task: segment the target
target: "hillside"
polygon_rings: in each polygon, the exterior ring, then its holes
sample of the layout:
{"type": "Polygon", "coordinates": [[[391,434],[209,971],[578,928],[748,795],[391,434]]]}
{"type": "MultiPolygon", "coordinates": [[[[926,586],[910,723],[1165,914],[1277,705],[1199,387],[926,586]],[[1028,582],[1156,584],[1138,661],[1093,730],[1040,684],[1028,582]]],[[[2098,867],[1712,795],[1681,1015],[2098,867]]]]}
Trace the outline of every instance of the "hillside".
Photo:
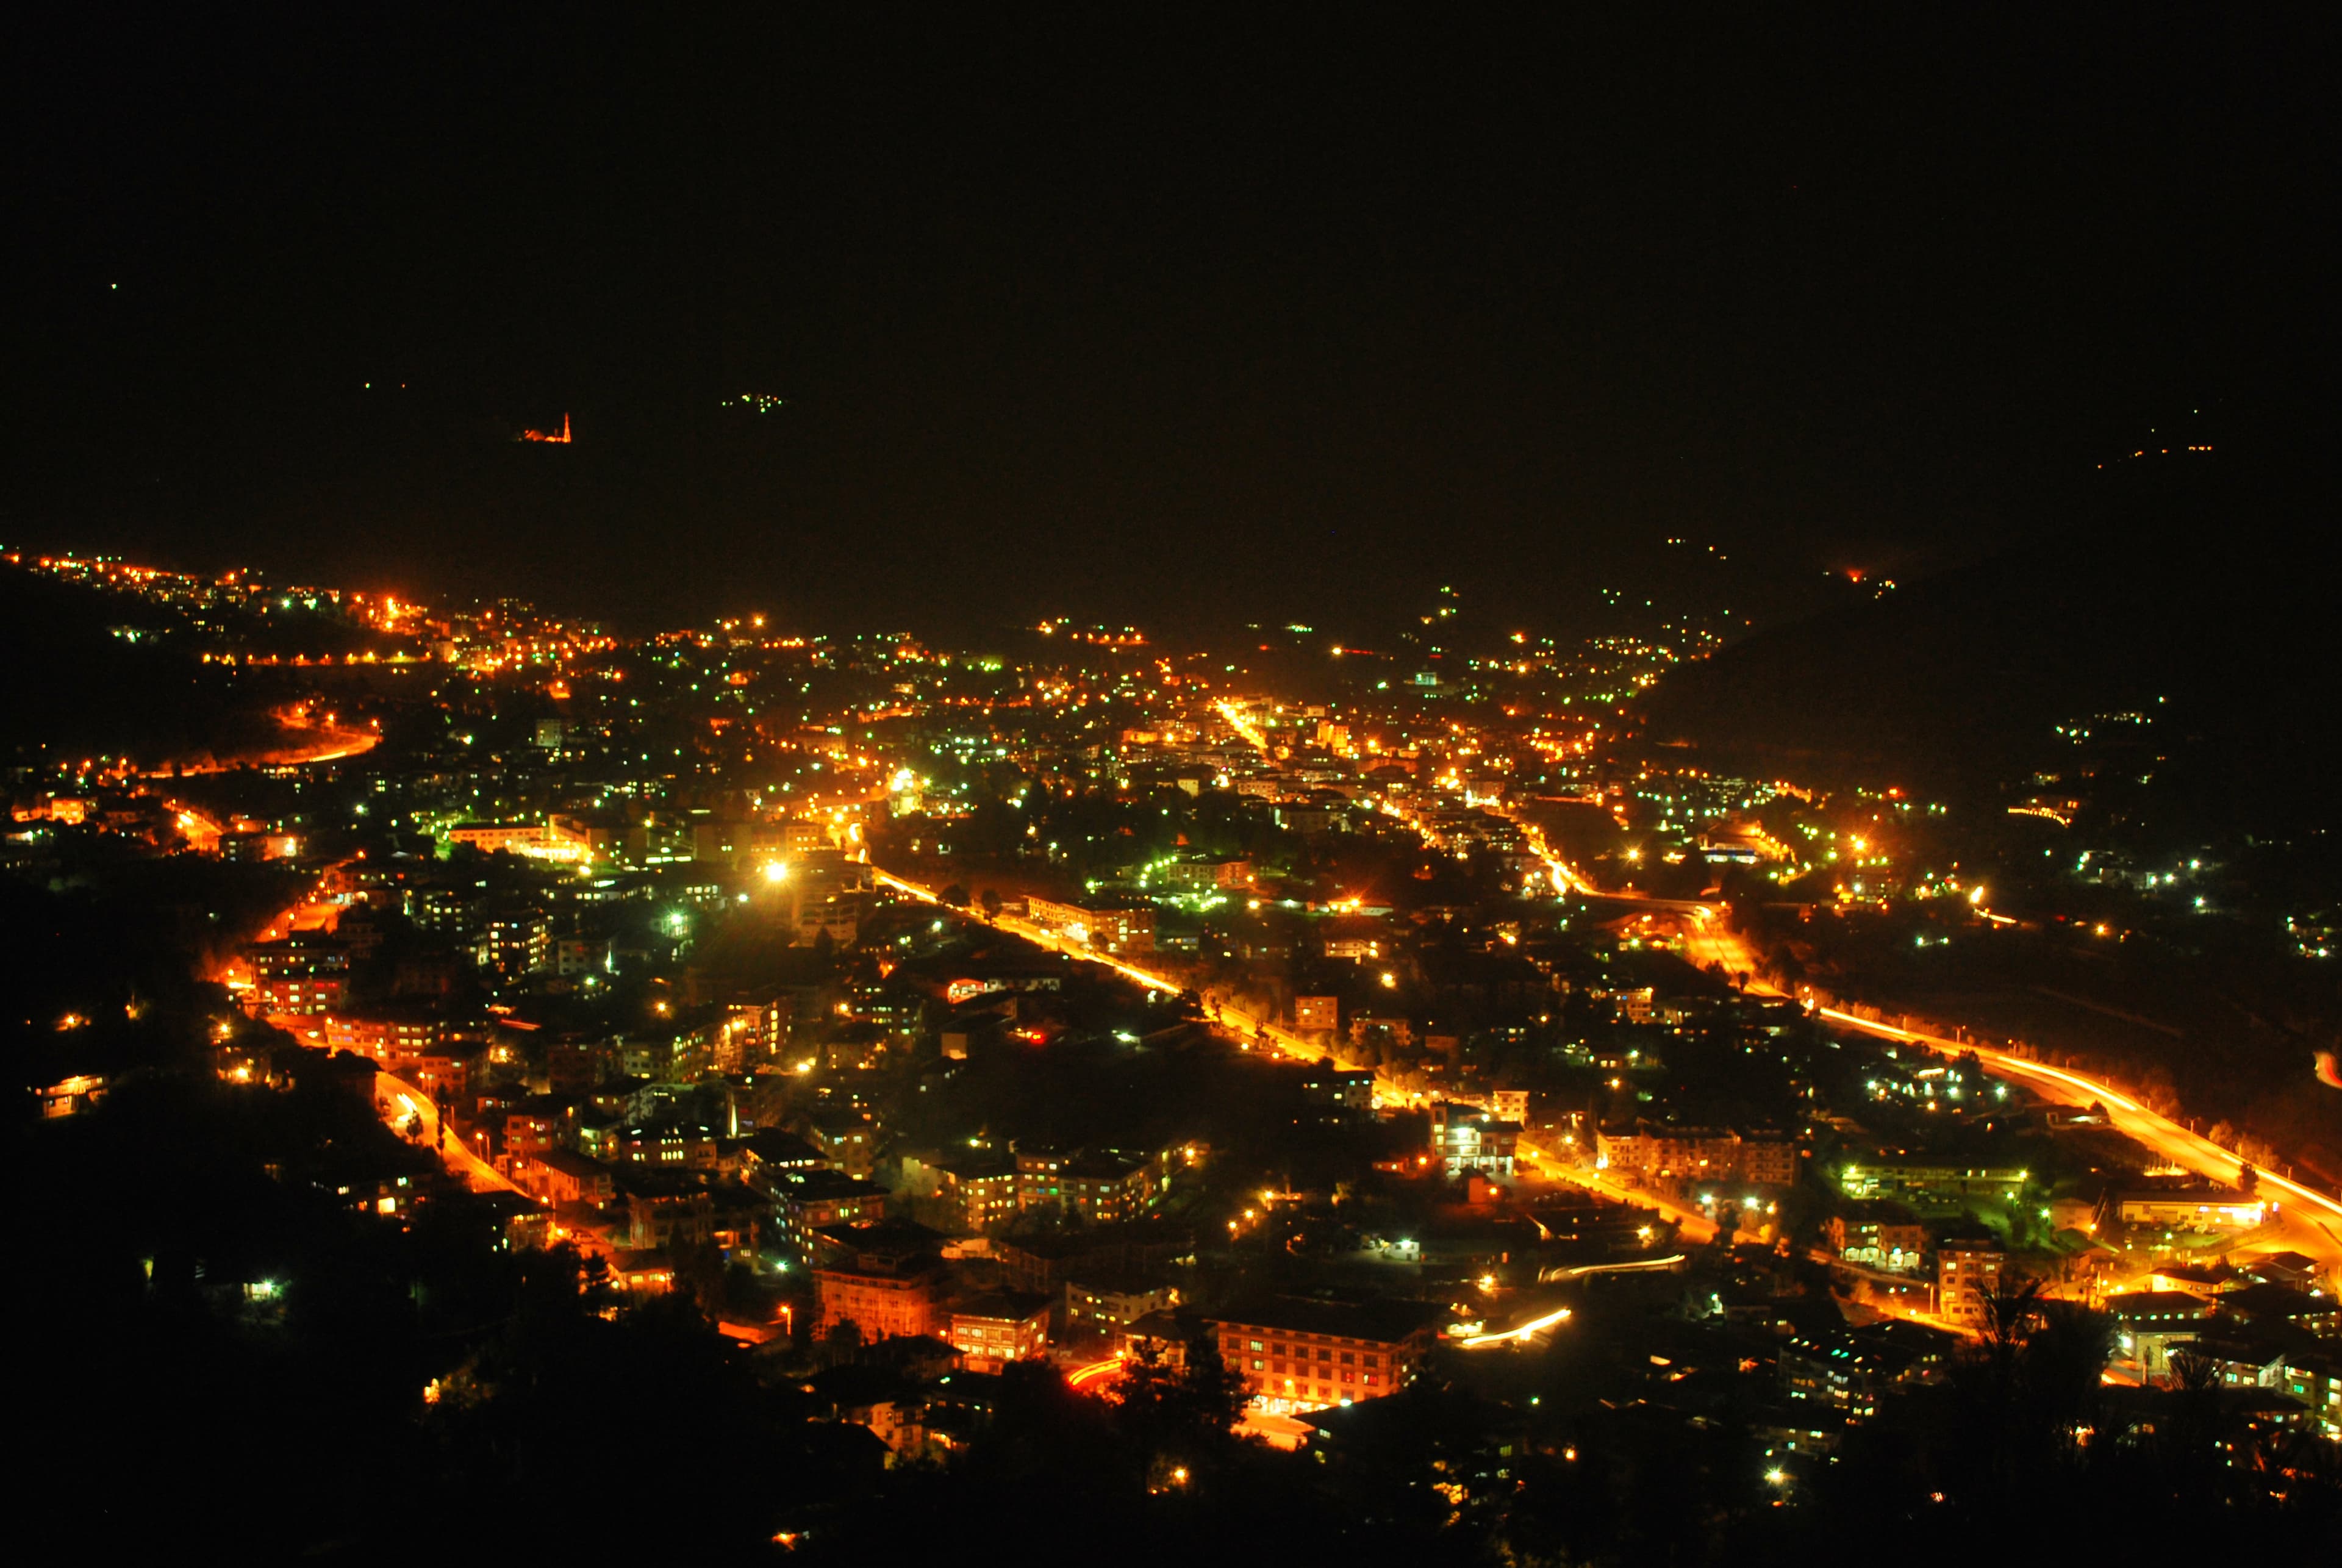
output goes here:
{"type": "Polygon", "coordinates": [[[2156,720],[2144,748],[2178,811],[2224,826],[2294,825],[2333,811],[2317,774],[2342,700],[2322,672],[2333,575],[2330,510],[2268,487],[2227,485],[2168,495],[1859,604],[1755,636],[1653,688],[1643,711],[1653,741],[1687,744],[1722,765],[1823,782],[1899,783],[1949,795],[1989,794],[2057,758],[2057,725],[2094,714],[2147,710],[2156,720]]]}

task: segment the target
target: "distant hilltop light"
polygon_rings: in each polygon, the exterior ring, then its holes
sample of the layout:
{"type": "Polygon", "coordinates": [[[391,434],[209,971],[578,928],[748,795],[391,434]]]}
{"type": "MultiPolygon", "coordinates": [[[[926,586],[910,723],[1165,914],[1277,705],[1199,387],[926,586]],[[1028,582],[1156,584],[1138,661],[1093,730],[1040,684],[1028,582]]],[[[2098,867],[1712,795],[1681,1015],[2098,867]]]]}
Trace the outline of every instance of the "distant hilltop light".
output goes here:
{"type": "Polygon", "coordinates": [[[525,428],[515,438],[518,441],[531,443],[561,444],[574,444],[569,414],[565,411],[561,425],[557,433],[525,428]]]}
{"type": "Polygon", "coordinates": [[[760,414],[767,414],[786,406],[786,400],[777,395],[748,393],[723,400],[722,406],[742,406],[760,414]]]}

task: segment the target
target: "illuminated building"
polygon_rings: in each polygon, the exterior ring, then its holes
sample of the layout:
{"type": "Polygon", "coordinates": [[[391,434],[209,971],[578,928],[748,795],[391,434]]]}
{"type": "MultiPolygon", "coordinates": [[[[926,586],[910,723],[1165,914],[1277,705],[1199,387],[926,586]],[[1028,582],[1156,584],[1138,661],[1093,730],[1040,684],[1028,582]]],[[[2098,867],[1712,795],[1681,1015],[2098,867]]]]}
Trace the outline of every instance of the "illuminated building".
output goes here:
{"type": "Polygon", "coordinates": [[[2005,1257],[1997,1241],[1987,1234],[1975,1237],[1944,1238],[1937,1246],[1937,1311],[1941,1316],[1959,1326],[1973,1329],[1983,1326],[1987,1312],[1986,1302],[2000,1289],[2005,1257]]]}
{"type": "Polygon", "coordinates": [[[941,1262],[934,1250],[935,1233],[903,1221],[857,1228],[836,1227],[825,1238],[850,1251],[851,1260],[814,1269],[818,1303],[817,1331],[826,1333],[841,1323],[853,1322],[866,1344],[890,1338],[932,1334],[937,1323],[944,1275],[941,1262]]]}
{"type": "Polygon", "coordinates": [[[608,1168],[581,1154],[561,1149],[545,1149],[512,1162],[511,1180],[525,1192],[555,1203],[604,1203],[615,1196],[615,1181],[608,1168]]]}
{"type": "Polygon", "coordinates": [[[996,1373],[1008,1363],[1037,1356],[1046,1349],[1051,1298],[1037,1293],[1003,1292],[978,1295],[953,1306],[949,1315],[948,1343],[964,1357],[967,1371],[996,1373]]]}
{"type": "Polygon", "coordinates": [[[1206,1317],[1218,1339],[1224,1362],[1242,1376],[1247,1393],[1268,1413],[1289,1414],[1382,1396],[1406,1386],[1419,1372],[1433,1345],[1436,1310],[1421,1303],[1385,1299],[1353,1303],[1297,1297],[1270,1297],[1251,1302],[1206,1317]]]}
{"type": "Polygon", "coordinates": [[[2254,1229],[2266,1223],[2267,1204],[2230,1190],[2190,1189],[2186,1190],[2122,1193],[2115,1200],[2116,1216],[2120,1223],[2156,1227],[2207,1231],[2254,1229]]]}
{"type": "Polygon", "coordinates": [[[1431,1154],[1449,1177],[1469,1173],[1505,1175],[1513,1174],[1519,1124],[1499,1121],[1488,1114],[1439,1101],[1431,1107],[1431,1154]]]}
{"type": "Polygon", "coordinates": [[[1136,1278],[1124,1280],[1066,1280],[1064,1288],[1067,1328],[1070,1334],[1099,1333],[1112,1337],[1152,1313],[1167,1312],[1180,1302],[1179,1291],[1171,1285],[1136,1278]]]}
{"type": "Polygon", "coordinates": [[[1853,1421],[1876,1414],[1879,1394],[1895,1384],[1934,1383],[1945,1376],[1957,1335],[1908,1322],[1894,1322],[1856,1333],[1828,1332],[1798,1334],[1781,1344],[1777,1357],[1783,1393],[1791,1400],[1808,1401],[1832,1408],[1853,1421]]]}
{"type": "Polygon", "coordinates": [[[2159,1378],[2170,1374],[2169,1355],[2174,1349],[2185,1350],[2197,1337],[2212,1309],[2206,1302],[2187,1293],[2150,1291],[2118,1293],[2106,1298],[2104,1308],[2116,1318],[2119,1357],[2133,1363],[2143,1380],[2159,1378]]]}
{"type": "Polygon", "coordinates": [[[1156,912],[1152,905],[1135,900],[1095,899],[1064,902],[1035,897],[1028,900],[1028,917],[1034,924],[1056,932],[1094,950],[1115,956],[1146,955],[1156,952],[1156,912]]]}
{"type": "Polygon", "coordinates": [[[955,1229],[977,1233],[1013,1218],[1019,1210],[1018,1199],[1020,1174],[1015,1161],[1004,1155],[973,1149],[965,1153],[948,1153],[922,1163],[934,1173],[936,1186],[934,1200],[955,1229]]]}
{"type": "Polygon", "coordinates": [[[1776,1133],[1736,1133],[1731,1128],[1677,1128],[1638,1121],[1629,1133],[1598,1133],[1595,1149],[1610,1170],[1634,1170],[1646,1177],[1675,1177],[1690,1182],[1745,1182],[1755,1186],[1788,1186],[1797,1181],[1797,1142],[1776,1133]]]}
{"type": "Polygon", "coordinates": [[[326,1044],[330,1049],[343,1050],[367,1056],[392,1072],[402,1072],[419,1060],[423,1053],[445,1043],[445,1024],[437,1015],[426,1010],[413,1008],[377,1008],[362,1012],[339,1010],[328,1014],[325,1021],[326,1044]]]}
{"type": "Polygon", "coordinates": [[[1928,1161],[1871,1158],[1846,1165],[1840,1183],[1848,1198],[1888,1197],[1923,1211],[1963,1206],[1968,1198],[2011,1200],[2019,1195],[2030,1174],[2023,1168],[1957,1165],[1928,1161]]]}
{"type": "Polygon", "coordinates": [[[41,1104],[41,1114],[44,1119],[62,1118],[78,1114],[102,1103],[106,1092],[106,1079],[99,1074],[75,1074],[40,1088],[36,1093],[41,1104]]]}
{"type": "Polygon", "coordinates": [[[1338,998],[1334,996],[1311,995],[1295,997],[1293,1003],[1293,1028],[1297,1032],[1306,1034],[1321,1030],[1331,1033],[1338,1030],[1338,998]]]}
{"type": "Polygon", "coordinates": [[[752,1185],[772,1201],[780,1241],[800,1253],[811,1253],[820,1245],[820,1233],[841,1226],[873,1223],[886,1217],[888,1190],[874,1182],[833,1170],[781,1168],[757,1172],[751,1178],[752,1185]]]}
{"type": "Polygon", "coordinates": [[[1823,1230],[1831,1251],[1847,1262],[1897,1273],[1916,1272],[1919,1268],[1927,1242],[1927,1229],[1917,1216],[1898,1205],[1878,1200],[1855,1204],[1847,1212],[1829,1217],[1823,1230]]]}

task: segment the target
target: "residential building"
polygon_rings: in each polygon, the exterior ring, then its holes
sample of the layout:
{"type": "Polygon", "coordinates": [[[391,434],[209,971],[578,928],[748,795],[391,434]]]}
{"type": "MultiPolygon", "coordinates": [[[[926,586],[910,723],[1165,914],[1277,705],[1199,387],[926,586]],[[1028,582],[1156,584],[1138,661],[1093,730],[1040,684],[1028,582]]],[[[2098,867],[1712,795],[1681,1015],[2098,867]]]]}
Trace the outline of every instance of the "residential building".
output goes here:
{"type": "Polygon", "coordinates": [[[1645,1179],[1726,1182],[1755,1185],[1785,1186],[1794,1184],[1798,1175],[1799,1154],[1795,1142],[1785,1135],[1768,1131],[1740,1132],[1731,1128],[1665,1125],[1638,1121],[1629,1130],[1597,1130],[1596,1154],[1604,1168],[1633,1172],[1645,1179]]]}
{"type": "Polygon", "coordinates": [[[853,1322],[866,1344],[890,1338],[930,1334],[937,1328],[944,1276],[941,1262],[934,1250],[935,1233],[904,1221],[864,1227],[837,1227],[836,1238],[852,1251],[848,1260],[815,1269],[818,1311],[817,1331],[825,1334],[842,1322],[853,1322]]]}
{"type": "Polygon", "coordinates": [[[1069,1336],[1097,1334],[1113,1337],[1151,1313],[1166,1312],[1179,1303],[1179,1292],[1172,1285],[1136,1277],[1068,1279],[1064,1285],[1065,1321],[1069,1336]]]}
{"type": "Polygon", "coordinates": [[[1437,1311],[1425,1304],[1386,1298],[1352,1303],[1307,1297],[1262,1297],[1206,1316],[1226,1364],[1238,1372],[1256,1404],[1268,1413],[1287,1414],[1385,1395],[1406,1386],[1418,1373],[1433,1346],[1437,1311]]]}
{"type": "Polygon", "coordinates": [[[1156,913],[1153,905],[1143,901],[1104,898],[1060,901],[1034,897],[1028,900],[1028,917],[1032,923],[1065,935],[1097,952],[1122,957],[1147,955],[1154,953],[1156,913]]]}
{"type": "Polygon", "coordinates": [[[967,1371],[996,1373],[1008,1363],[1036,1357],[1045,1353],[1048,1341],[1048,1320],[1053,1303],[1050,1297],[1040,1293],[996,1292],[973,1297],[954,1305],[949,1312],[948,1343],[964,1357],[967,1371]]]}
{"type": "Polygon", "coordinates": [[[1988,1235],[1945,1237],[1937,1244],[1937,1312],[1948,1321],[1971,1331],[1985,1326],[1988,1312],[1987,1302],[1997,1294],[2002,1284],[2005,1256],[1997,1240],[1988,1235]]]}
{"type": "Polygon", "coordinates": [[[1519,1130],[1518,1124],[1496,1120],[1491,1114],[1439,1101],[1431,1107],[1431,1154],[1449,1177],[1468,1173],[1509,1176],[1513,1174],[1519,1130]]]}
{"type": "Polygon", "coordinates": [[[1826,1221],[1824,1230],[1830,1250],[1844,1261],[1871,1268],[1914,1273],[1920,1268],[1927,1237],[1927,1228],[1917,1216],[1898,1204],[1875,1200],[1854,1204],[1826,1221]]]}
{"type": "Polygon", "coordinates": [[[512,1181],[525,1191],[555,1204],[575,1203],[605,1203],[615,1196],[615,1180],[609,1169],[589,1157],[564,1149],[547,1149],[513,1162],[512,1181]]]}

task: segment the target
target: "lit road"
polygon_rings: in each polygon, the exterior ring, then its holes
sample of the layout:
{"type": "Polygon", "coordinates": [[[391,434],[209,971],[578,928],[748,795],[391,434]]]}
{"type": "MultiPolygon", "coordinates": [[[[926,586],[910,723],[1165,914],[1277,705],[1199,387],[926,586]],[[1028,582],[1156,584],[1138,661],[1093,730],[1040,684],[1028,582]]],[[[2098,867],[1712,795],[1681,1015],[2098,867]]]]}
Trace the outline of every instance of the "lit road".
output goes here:
{"type": "Polygon", "coordinates": [[[1249,744],[1266,754],[1272,749],[1265,732],[1244,716],[1242,711],[1232,702],[1223,700],[1214,704],[1215,709],[1228,724],[1249,744]]]}
{"type": "MultiPolygon", "coordinates": [[[[1678,1226],[1681,1238],[1699,1243],[1713,1240],[1718,1231],[1716,1223],[1697,1212],[1623,1185],[1602,1174],[1582,1169],[1523,1138],[1517,1145],[1519,1156],[1546,1176],[1580,1185],[1617,1203],[1656,1211],[1678,1226]]],[[[1079,960],[1104,964],[1143,984],[1176,996],[1186,988],[1178,980],[1096,952],[1063,934],[1005,914],[993,923],[998,928],[1048,949],[1079,960]]],[[[1294,1059],[1313,1063],[1330,1054],[1328,1049],[1223,1003],[1213,1016],[1218,1029],[1244,1047],[1263,1036],[1294,1059]]],[[[871,864],[874,879],[921,902],[942,905],[936,892],[871,864]]],[[[1380,1103],[1403,1105],[1422,1100],[1377,1074],[1376,1096],[1380,1103]]],[[[1494,1337],[1508,1339],[1520,1332],[1517,1326],[1494,1337]]]]}
{"type": "Polygon", "coordinates": [[[1583,1187],[1604,1198],[1656,1212],[1677,1226],[1681,1238],[1700,1244],[1715,1240],[1718,1230],[1717,1223],[1698,1211],[1627,1185],[1605,1174],[1580,1166],[1524,1138],[1517,1144],[1519,1155],[1546,1177],[1583,1187]]]}
{"type": "MultiPolygon", "coordinates": [[[[401,1131],[410,1117],[419,1118],[422,1129],[420,1146],[431,1147],[438,1136],[437,1111],[430,1097],[394,1074],[377,1070],[375,1096],[391,1127],[401,1131]]],[[[464,1144],[460,1136],[451,1135],[439,1152],[449,1170],[465,1179],[474,1191],[519,1191],[513,1183],[464,1144]]]]}
{"type": "MultiPolygon", "coordinates": [[[[1016,916],[1003,914],[990,922],[995,927],[1047,949],[1076,959],[1105,965],[1147,987],[1176,996],[1189,989],[1182,980],[1097,952],[1065,934],[1016,916]]],[[[1210,1010],[1211,1020],[1224,1033],[1246,1048],[1263,1037],[1295,1058],[1313,1063],[1331,1054],[1325,1048],[1234,1006],[1220,1002],[1210,1010]]],[[[936,891],[871,864],[870,870],[876,882],[926,903],[943,905],[936,891]]],[[[1394,1087],[1389,1093],[1398,1100],[1408,1098],[1394,1087]]]]}
{"type": "MultiPolygon", "coordinates": [[[[1973,1052],[1989,1071],[2026,1085],[2047,1100],[2072,1106],[2104,1105],[2115,1128],[2170,1162],[2200,1176],[2233,1186],[2244,1164],[2237,1154],[2160,1114],[2108,1084],[2077,1073],[1975,1044],[1913,1031],[1864,1018],[1841,1009],[1823,1007],[1817,1014],[1834,1024],[1949,1056],[1973,1052]]],[[[2342,1263],[2342,1202],[2264,1168],[2257,1173],[2258,1193],[2281,1204],[2294,1222],[2287,1232],[2329,1268],[2342,1263]]],[[[1735,971],[1753,971],[1756,966],[1744,947],[1714,918],[1695,918],[1684,934],[1687,957],[1704,954],[1735,971]]],[[[1751,980],[1750,991],[1777,996],[1777,990],[1751,980]]]]}

